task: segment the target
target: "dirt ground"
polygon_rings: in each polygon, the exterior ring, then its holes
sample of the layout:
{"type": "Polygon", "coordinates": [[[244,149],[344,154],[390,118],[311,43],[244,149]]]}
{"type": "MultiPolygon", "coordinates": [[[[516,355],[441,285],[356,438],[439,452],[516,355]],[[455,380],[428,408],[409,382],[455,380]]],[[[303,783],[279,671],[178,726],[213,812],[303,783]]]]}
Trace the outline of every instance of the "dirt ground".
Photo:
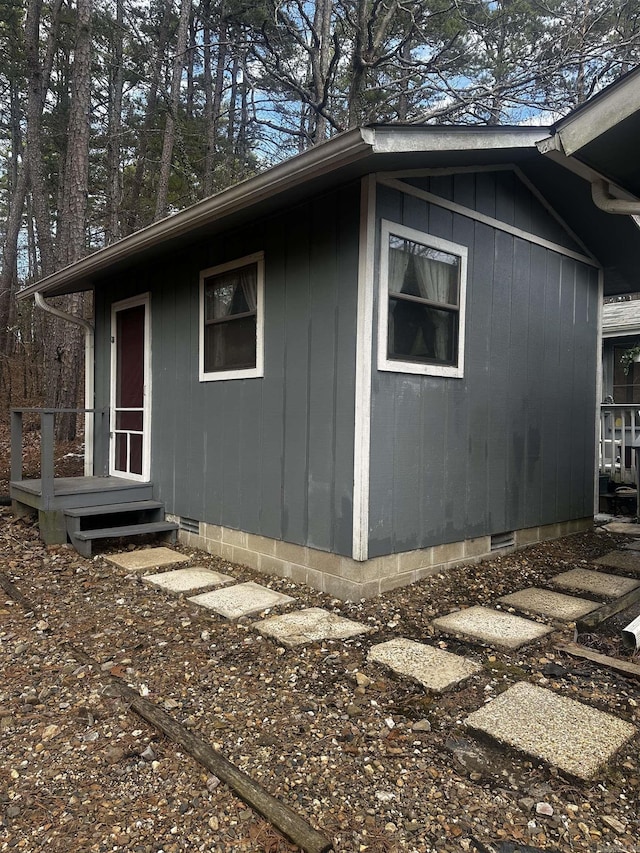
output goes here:
{"type": "MultiPolygon", "coordinates": [[[[545,582],[555,573],[582,565],[616,547],[621,538],[599,532],[576,535],[453,571],[366,602],[343,603],[305,587],[178,546],[194,565],[211,567],[243,581],[255,580],[296,598],[295,606],[321,606],[370,626],[370,633],[348,640],[321,642],[288,651],[256,633],[248,618],[232,623],[155,589],[104,560],[111,547],[87,561],[65,546],[44,548],[32,523],[15,519],[6,507],[0,511],[0,570],[36,607],[32,614],[0,590],[0,851],[131,851],[135,853],[175,853],[179,851],[292,851],[296,849],[220,781],[136,715],[125,702],[112,696],[110,675],[119,676],[238,766],[330,839],[336,851],[512,851],[527,848],[568,851],[639,850],[640,738],[636,737],[592,783],[580,782],[536,761],[472,740],[463,719],[514,682],[526,680],[616,715],[640,727],[640,682],[557,652],[556,643],[574,639],[573,626],[560,626],[543,640],[512,654],[432,636],[431,619],[465,605],[494,603],[500,595],[545,582]],[[480,662],[483,670],[453,691],[437,697],[365,660],[370,645],[398,636],[431,642],[480,662]],[[82,665],[73,655],[74,646],[92,657],[97,666],[82,665]]],[[[606,633],[580,638],[609,654],[619,652],[616,639],[606,633]]]]}

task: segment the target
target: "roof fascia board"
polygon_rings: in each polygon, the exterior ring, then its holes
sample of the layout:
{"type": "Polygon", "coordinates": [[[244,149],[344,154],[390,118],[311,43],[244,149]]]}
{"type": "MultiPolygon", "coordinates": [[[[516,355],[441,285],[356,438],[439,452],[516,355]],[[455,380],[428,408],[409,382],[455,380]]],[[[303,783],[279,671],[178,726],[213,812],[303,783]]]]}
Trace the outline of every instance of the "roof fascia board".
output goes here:
{"type": "Polygon", "coordinates": [[[602,335],[603,339],[619,337],[636,336],[640,335],[640,325],[630,326],[625,327],[621,326],[614,326],[603,329],[602,335]]]}
{"type": "MultiPolygon", "coordinates": [[[[616,184],[596,170],[582,162],[574,157],[569,157],[563,154],[559,148],[555,147],[543,147],[543,144],[538,146],[539,151],[550,159],[567,169],[591,184],[597,181],[603,181],[607,182],[609,194],[613,197],[617,199],[634,202],[638,200],[636,196],[616,184]]],[[[631,217],[635,219],[638,217],[631,217]]]]}
{"type": "Polygon", "coordinates": [[[555,135],[559,137],[562,149],[567,156],[571,156],[592,141],[636,112],[640,111],[640,70],[622,79],[609,90],[602,93],[600,97],[596,97],[573,113],[558,122],[555,127],[555,135]]]}
{"type": "Polygon", "coordinates": [[[374,153],[396,153],[479,150],[525,148],[531,148],[549,135],[549,127],[517,128],[501,128],[494,130],[478,129],[471,126],[462,128],[440,127],[429,126],[427,134],[424,127],[402,128],[390,127],[375,127],[374,132],[373,149],[374,153]]]}
{"type": "Polygon", "coordinates": [[[373,141],[373,130],[359,128],[344,133],[325,143],[288,160],[177,213],[150,225],[119,241],[97,251],[77,262],[19,291],[16,299],[23,300],[38,292],[46,293],[59,287],[85,281],[115,263],[125,260],[139,252],[159,245],[166,240],[178,236],[296,186],[317,176],[355,161],[371,152],[373,141]]]}
{"type": "Polygon", "coordinates": [[[178,237],[312,179],[354,162],[370,154],[492,150],[523,148],[532,148],[549,134],[548,127],[491,129],[467,127],[454,129],[434,126],[396,127],[359,127],[347,132],[200,202],[178,213],[150,225],[19,291],[17,298],[22,301],[37,292],[46,293],[62,288],[91,289],[91,278],[116,263],[124,261],[138,253],[155,247],[172,238],[178,237]]]}

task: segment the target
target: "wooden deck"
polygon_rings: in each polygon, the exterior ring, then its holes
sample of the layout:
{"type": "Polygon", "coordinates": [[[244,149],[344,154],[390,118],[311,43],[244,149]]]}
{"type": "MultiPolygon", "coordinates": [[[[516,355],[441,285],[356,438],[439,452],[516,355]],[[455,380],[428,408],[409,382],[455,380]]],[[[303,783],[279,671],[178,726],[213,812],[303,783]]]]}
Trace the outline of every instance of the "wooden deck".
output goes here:
{"type": "Polygon", "coordinates": [[[10,481],[10,496],[13,501],[39,511],[51,511],[82,507],[95,506],[151,499],[153,495],[153,484],[148,482],[140,482],[112,476],[88,477],[54,478],[51,492],[46,489],[44,495],[41,479],[10,481]]]}
{"type": "Polygon", "coordinates": [[[54,459],[54,433],[55,417],[63,412],[105,417],[107,410],[59,410],[43,408],[12,409],[11,416],[11,477],[9,488],[14,513],[19,516],[37,515],[41,537],[47,545],[70,543],[85,557],[91,557],[92,541],[110,538],[128,538],[155,533],[175,542],[178,523],[165,520],[164,503],[153,499],[154,484],[120,476],[95,476],[92,458],[89,466],[85,458],[85,477],[56,477],[54,459]],[[41,424],[40,461],[40,479],[23,479],[23,414],[39,415],[41,424]]]}

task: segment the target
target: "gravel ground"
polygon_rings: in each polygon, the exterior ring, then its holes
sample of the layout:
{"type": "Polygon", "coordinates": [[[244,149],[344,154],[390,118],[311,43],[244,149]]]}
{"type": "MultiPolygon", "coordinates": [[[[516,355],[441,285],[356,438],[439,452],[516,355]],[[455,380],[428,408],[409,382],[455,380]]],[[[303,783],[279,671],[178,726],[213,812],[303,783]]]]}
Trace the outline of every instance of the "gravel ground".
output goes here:
{"type": "MultiPolygon", "coordinates": [[[[346,604],[304,587],[178,546],[190,562],[270,586],[297,599],[284,610],[320,606],[372,627],[370,634],[287,650],[255,633],[248,619],[232,623],[141,583],[140,579],[105,562],[104,552],[87,561],[65,546],[43,547],[33,525],[0,510],[0,570],[38,607],[32,615],[0,591],[0,851],[132,851],[136,853],[175,853],[179,851],[295,851],[294,847],[218,780],[147,724],[109,690],[110,674],[121,676],[333,840],[335,851],[460,851],[515,850],[514,844],[565,851],[640,850],[640,769],[637,737],[593,783],[579,782],[537,762],[470,739],[461,721],[514,682],[525,679],[640,725],[640,682],[556,652],[555,643],[574,639],[573,626],[562,626],[538,643],[512,654],[433,637],[430,620],[465,605],[494,603],[499,596],[536,584],[614,549],[621,538],[599,532],[573,536],[447,573],[370,601],[346,604]],[[365,660],[370,645],[400,636],[434,643],[482,663],[482,670],[458,689],[436,697],[365,660]],[[99,663],[93,669],[74,660],[67,642],[76,645],[99,663]]],[[[601,634],[580,639],[609,654],[617,652],[616,640],[601,634]]]]}

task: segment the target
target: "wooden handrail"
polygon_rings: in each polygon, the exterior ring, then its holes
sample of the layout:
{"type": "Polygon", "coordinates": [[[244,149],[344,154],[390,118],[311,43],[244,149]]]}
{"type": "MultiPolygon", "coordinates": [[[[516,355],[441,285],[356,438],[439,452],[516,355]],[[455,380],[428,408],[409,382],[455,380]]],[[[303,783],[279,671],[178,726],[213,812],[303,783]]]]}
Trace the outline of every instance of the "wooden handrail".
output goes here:
{"type": "Polygon", "coordinates": [[[25,413],[51,413],[55,414],[62,413],[75,413],[79,414],[88,413],[100,413],[104,414],[108,411],[108,407],[86,409],[84,408],[59,408],[37,407],[15,407],[11,409],[11,412],[24,414],[25,413]]]}
{"type": "Polygon", "coordinates": [[[36,414],[40,416],[41,432],[40,464],[41,494],[44,503],[54,495],[54,459],[55,437],[54,433],[55,415],[66,413],[103,415],[109,411],[107,407],[90,409],[78,408],[20,407],[13,407],[11,411],[11,481],[16,482],[22,481],[23,477],[22,459],[23,441],[23,414],[36,414]]]}

